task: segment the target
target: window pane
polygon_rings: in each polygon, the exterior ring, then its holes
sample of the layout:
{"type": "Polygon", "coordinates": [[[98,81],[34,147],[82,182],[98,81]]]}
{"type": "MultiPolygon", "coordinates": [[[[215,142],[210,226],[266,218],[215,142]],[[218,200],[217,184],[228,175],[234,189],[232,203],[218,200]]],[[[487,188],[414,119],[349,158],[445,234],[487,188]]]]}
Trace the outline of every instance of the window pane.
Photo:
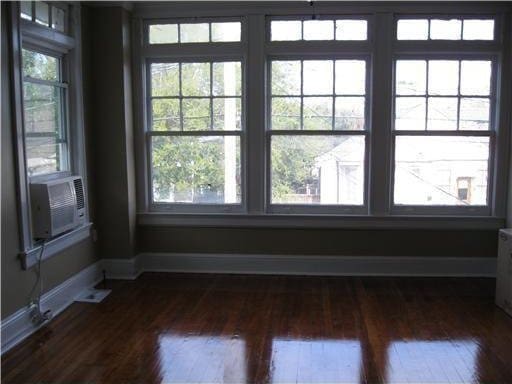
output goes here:
{"type": "Polygon", "coordinates": [[[272,95],[300,95],[301,91],[301,65],[300,61],[272,61],[272,95]]]}
{"type": "Polygon", "coordinates": [[[182,63],[181,67],[182,85],[182,96],[206,96],[210,95],[210,63],[182,63]]]}
{"type": "Polygon", "coordinates": [[[29,177],[67,170],[67,155],[66,145],[57,141],[57,138],[49,136],[48,137],[34,136],[27,134],[25,140],[27,163],[27,172],[29,177]]]}
{"type": "Polygon", "coordinates": [[[20,15],[22,19],[30,20],[31,22],[32,18],[32,1],[20,1],[20,15]]]}
{"type": "Polygon", "coordinates": [[[395,112],[396,116],[395,123],[395,130],[425,130],[426,108],[426,102],[424,97],[397,97],[395,103],[395,112]]]}
{"type": "Polygon", "coordinates": [[[153,63],[151,66],[151,92],[152,96],[179,96],[179,63],[153,63]]]}
{"type": "Polygon", "coordinates": [[[35,4],[36,20],[35,18],[36,23],[46,26],[49,26],[49,5],[41,1],[36,1],[35,4]]]}
{"type": "Polygon", "coordinates": [[[425,94],[426,86],[426,61],[404,60],[398,60],[396,63],[396,94],[401,95],[421,95],[425,94]]]}
{"type": "Polygon", "coordinates": [[[150,44],[167,44],[178,43],[178,24],[156,24],[149,26],[149,40],[150,44]]]}
{"type": "Polygon", "coordinates": [[[169,130],[180,130],[180,106],[179,99],[152,99],[152,130],[164,131],[169,130]]]}
{"type": "Polygon", "coordinates": [[[182,99],[183,117],[183,130],[207,130],[211,127],[210,110],[210,99],[206,98],[202,98],[198,99],[182,99]]]}
{"type": "Polygon", "coordinates": [[[272,204],[342,204],[359,205],[363,204],[364,176],[364,137],[360,136],[273,136],[271,143],[271,170],[272,204]]]}
{"type": "Polygon", "coordinates": [[[489,119],[490,103],[488,98],[461,98],[460,105],[460,125],[459,129],[464,130],[489,130],[489,119]]]}
{"type": "Polygon", "coordinates": [[[428,89],[430,95],[458,95],[459,69],[459,61],[431,60],[428,63],[429,68],[428,89]]]}
{"type": "Polygon", "coordinates": [[[430,39],[451,40],[461,40],[461,20],[454,19],[448,20],[441,20],[433,19],[430,23],[430,39]]]}
{"type": "Polygon", "coordinates": [[[241,98],[213,98],[213,129],[218,130],[241,130],[241,98]]]}
{"type": "Polygon", "coordinates": [[[463,40],[494,40],[494,20],[463,20],[463,40]]]}
{"type": "Polygon", "coordinates": [[[61,89],[57,87],[47,85],[24,82],[24,99],[25,133],[32,133],[36,132],[40,133],[53,133],[60,137],[61,127],[61,89]]]}
{"type": "Polygon", "coordinates": [[[302,21],[271,21],[271,41],[294,41],[302,39],[302,21]]]}
{"type": "Polygon", "coordinates": [[[273,97],[271,109],[272,129],[274,130],[301,129],[301,99],[298,97],[273,97]]]}
{"type": "Polygon", "coordinates": [[[213,65],[213,95],[226,96],[232,96],[241,95],[241,62],[216,62],[211,65],[213,65]]]}
{"type": "Polygon", "coordinates": [[[331,20],[308,20],[303,22],[304,34],[304,40],[334,40],[334,22],[331,20]]]}
{"type": "Polygon", "coordinates": [[[336,40],[367,40],[367,20],[336,20],[336,40]]]}
{"type": "Polygon", "coordinates": [[[241,40],[241,22],[224,22],[220,23],[211,23],[212,37],[212,42],[237,42],[241,40]]]}
{"type": "Polygon", "coordinates": [[[435,136],[423,137],[397,136],[396,141],[394,199],[395,204],[433,205],[485,205],[487,198],[487,177],[489,150],[489,137],[457,137],[435,136]],[[462,196],[464,191],[458,191],[461,185],[457,185],[457,180],[462,178],[470,181],[463,186],[470,186],[467,196],[462,196]]]}
{"type": "Polygon", "coordinates": [[[23,71],[23,75],[29,77],[45,80],[55,81],[59,81],[59,59],[51,56],[36,52],[23,49],[22,51],[23,71]]]}
{"type": "Polygon", "coordinates": [[[332,130],[332,122],[333,112],[332,114],[333,101],[332,97],[303,97],[303,122],[304,126],[303,129],[308,130],[332,130]]]}
{"type": "Polygon", "coordinates": [[[224,204],[240,203],[241,199],[240,176],[240,137],[230,137],[212,136],[206,137],[166,136],[152,137],[152,147],[151,156],[153,201],[158,202],[208,204],[224,204]]]}
{"type": "Polygon", "coordinates": [[[56,6],[52,6],[52,28],[62,32],[66,31],[65,30],[65,11],[62,9],[56,6]]]}
{"type": "Polygon", "coordinates": [[[340,130],[365,130],[365,97],[336,97],[335,106],[335,129],[340,130]]]}
{"type": "Polygon", "coordinates": [[[309,60],[303,62],[303,93],[306,95],[316,95],[333,94],[333,61],[323,61],[309,60]]]}
{"type": "Polygon", "coordinates": [[[366,76],[365,61],[345,60],[337,60],[335,69],[336,73],[336,94],[344,95],[364,95],[365,93],[366,76]]]}
{"type": "Polygon", "coordinates": [[[458,99],[455,97],[445,97],[441,98],[431,97],[428,100],[428,113],[427,130],[457,130],[457,113],[458,99]]]}
{"type": "Polygon", "coordinates": [[[466,95],[490,95],[491,71],[491,61],[461,61],[461,94],[466,95]]]}
{"type": "Polygon", "coordinates": [[[57,87],[47,85],[24,82],[24,117],[25,139],[27,162],[27,169],[29,176],[31,176],[63,170],[67,169],[66,153],[61,150],[65,148],[60,142],[63,138],[62,125],[62,90],[57,87]]]}
{"type": "Polygon", "coordinates": [[[398,21],[397,26],[397,40],[428,40],[428,20],[424,19],[403,19],[398,21]]]}
{"type": "Polygon", "coordinates": [[[201,23],[199,24],[180,24],[180,43],[192,43],[205,42],[209,42],[210,38],[209,37],[209,23],[201,23]]]}

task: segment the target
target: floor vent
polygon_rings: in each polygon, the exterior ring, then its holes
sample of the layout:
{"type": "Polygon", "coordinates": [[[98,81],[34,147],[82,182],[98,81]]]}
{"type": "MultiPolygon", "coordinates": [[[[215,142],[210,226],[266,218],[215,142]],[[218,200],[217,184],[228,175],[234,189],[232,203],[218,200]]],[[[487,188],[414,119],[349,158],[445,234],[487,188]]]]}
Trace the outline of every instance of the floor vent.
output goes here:
{"type": "Polygon", "coordinates": [[[100,303],[104,298],[110,294],[111,290],[99,289],[87,289],[75,298],[76,303],[77,302],[100,303]]]}

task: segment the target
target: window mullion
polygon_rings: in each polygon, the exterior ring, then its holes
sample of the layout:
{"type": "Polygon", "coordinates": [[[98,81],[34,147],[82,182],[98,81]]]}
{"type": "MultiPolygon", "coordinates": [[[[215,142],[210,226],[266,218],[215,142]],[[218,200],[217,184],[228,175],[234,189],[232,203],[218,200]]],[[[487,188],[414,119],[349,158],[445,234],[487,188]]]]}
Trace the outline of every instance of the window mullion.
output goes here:
{"type": "Polygon", "coordinates": [[[369,213],[373,215],[389,215],[391,197],[390,193],[392,185],[391,172],[392,137],[391,133],[393,81],[391,74],[393,70],[392,60],[393,32],[393,13],[377,13],[374,20],[373,43],[374,41],[371,83],[371,98],[372,102],[370,146],[369,153],[369,171],[368,175],[369,181],[369,213]]]}
{"type": "Polygon", "coordinates": [[[248,214],[262,214],[265,209],[265,199],[267,188],[265,166],[266,145],[265,94],[266,89],[265,48],[266,24],[264,15],[248,15],[247,20],[247,34],[248,46],[245,75],[245,106],[246,114],[245,139],[246,161],[242,166],[245,171],[245,198],[248,214]]]}

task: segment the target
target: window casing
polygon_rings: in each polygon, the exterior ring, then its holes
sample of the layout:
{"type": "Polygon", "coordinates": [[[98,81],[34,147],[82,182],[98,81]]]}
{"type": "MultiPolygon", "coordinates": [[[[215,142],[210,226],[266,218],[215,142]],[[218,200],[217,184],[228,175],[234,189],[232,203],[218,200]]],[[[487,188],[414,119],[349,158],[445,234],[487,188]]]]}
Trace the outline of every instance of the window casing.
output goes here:
{"type": "MultiPolygon", "coordinates": [[[[248,10],[242,7],[225,8],[227,19],[241,18],[242,43],[226,43],[225,49],[232,58],[237,49],[243,58],[243,67],[246,71],[242,87],[246,88],[243,98],[247,120],[242,135],[241,169],[245,174],[241,188],[244,197],[239,210],[227,210],[219,206],[188,206],[177,209],[166,204],[154,205],[144,193],[138,197],[139,211],[151,223],[151,212],[170,211],[174,213],[237,213],[239,217],[267,216],[269,221],[282,215],[300,215],[304,217],[343,216],[349,220],[352,216],[374,218],[373,222],[382,221],[399,222],[403,216],[415,215],[432,218],[444,216],[456,218],[461,216],[498,218],[503,216],[505,183],[503,179],[508,148],[503,139],[508,137],[509,121],[505,112],[509,93],[503,86],[510,75],[506,65],[509,61],[507,42],[510,38],[504,32],[509,22],[503,7],[485,6],[439,6],[433,14],[432,8],[412,5],[362,5],[354,8],[328,4],[307,9],[300,6],[280,4],[263,11],[257,8],[248,10]],[[287,140],[296,142],[292,146],[307,145],[307,140],[324,137],[334,141],[344,136],[364,138],[364,164],[363,201],[347,196],[346,201],[357,201],[357,204],[344,204],[339,200],[332,204],[320,204],[317,197],[299,198],[292,202],[273,197],[272,148],[287,140]],[[444,95],[429,94],[427,89],[421,97],[432,100],[432,104],[446,97],[455,107],[455,120],[440,119],[438,129],[430,129],[435,119],[425,117],[425,130],[398,128],[395,121],[395,66],[397,60],[450,61],[459,63],[478,60],[492,63],[489,95],[474,95],[463,93],[444,95]],[[397,203],[395,193],[395,165],[397,141],[410,138],[420,141],[424,136],[444,142],[452,138],[473,138],[483,142],[482,161],[488,163],[487,167],[475,169],[473,174],[451,174],[445,163],[439,166],[439,186],[457,198],[463,178],[470,178],[470,201],[449,204],[397,203]],[[321,124],[312,124],[313,116],[304,115],[304,99],[316,97],[333,98],[330,111],[336,129],[336,98],[346,96],[335,92],[315,95],[302,92],[277,94],[272,88],[272,65],[277,62],[332,61],[344,61],[365,61],[366,81],[364,94],[351,95],[365,98],[364,130],[348,130],[330,129],[327,119],[321,124]],[[427,39],[401,40],[397,38],[397,21],[403,19],[426,20],[428,25],[435,20],[460,20],[461,31],[457,39],[427,34],[427,39]],[[485,123],[463,126],[474,118],[461,119],[468,110],[466,106],[470,98],[480,98],[489,104],[488,130],[485,123]],[[366,38],[339,39],[335,24],[337,20],[366,21],[366,38]],[[276,121],[274,98],[290,99],[296,111],[292,119],[284,123],[276,121]],[[318,22],[333,23],[333,33],[315,35],[306,34],[304,24],[318,22]],[[273,20],[286,22],[290,31],[296,31],[292,38],[274,38],[271,24],[273,20]],[[485,32],[482,36],[474,31],[477,20],[485,21],[485,32]],[[325,125],[326,129],[307,129],[325,125]],[[464,27],[465,23],[473,28],[473,32],[464,27]]],[[[158,44],[148,48],[147,24],[183,23],[198,10],[186,9],[179,12],[169,10],[168,15],[183,15],[183,19],[166,20],[161,8],[141,7],[136,27],[143,37],[141,49],[134,53],[134,61],[141,61],[142,73],[146,73],[145,61],[150,57],[194,56],[192,45],[204,48],[210,61],[214,43],[176,44],[158,44]]],[[[297,187],[298,195],[309,194],[320,186],[317,180],[297,187]]],[[[338,168],[338,176],[348,178],[356,172],[352,163],[338,168]]],[[[139,162],[139,178],[149,185],[147,161],[139,162]]],[[[212,16],[223,14],[222,8],[213,12],[205,9],[205,21],[218,20],[217,17],[207,18],[209,11],[212,16]]],[[[204,215],[205,223],[222,223],[221,215],[208,221],[204,215]]],[[[341,188],[332,195],[352,196],[341,188]]],[[[148,124],[147,113],[143,113],[144,126],[148,124]]],[[[141,97],[147,97],[142,85],[141,97]]],[[[169,216],[160,215],[158,222],[169,216]]]]}

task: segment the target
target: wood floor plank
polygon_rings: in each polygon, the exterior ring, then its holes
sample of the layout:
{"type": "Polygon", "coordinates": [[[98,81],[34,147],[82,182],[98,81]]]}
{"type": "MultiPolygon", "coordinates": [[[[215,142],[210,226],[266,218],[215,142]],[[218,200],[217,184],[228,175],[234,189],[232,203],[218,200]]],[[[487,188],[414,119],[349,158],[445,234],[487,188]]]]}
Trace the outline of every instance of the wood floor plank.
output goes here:
{"type": "Polygon", "coordinates": [[[124,383],[128,384],[157,383],[479,383],[512,383],[512,319],[494,305],[494,279],[322,277],[187,274],[171,273],[145,273],[134,281],[107,281],[106,286],[114,291],[100,304],[75,303],[32,336],[2,356],[2,383],[22,384],[39,383],[124,383]]]}

